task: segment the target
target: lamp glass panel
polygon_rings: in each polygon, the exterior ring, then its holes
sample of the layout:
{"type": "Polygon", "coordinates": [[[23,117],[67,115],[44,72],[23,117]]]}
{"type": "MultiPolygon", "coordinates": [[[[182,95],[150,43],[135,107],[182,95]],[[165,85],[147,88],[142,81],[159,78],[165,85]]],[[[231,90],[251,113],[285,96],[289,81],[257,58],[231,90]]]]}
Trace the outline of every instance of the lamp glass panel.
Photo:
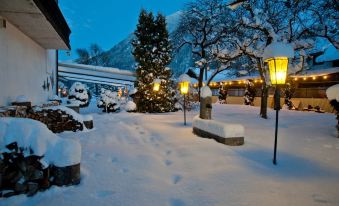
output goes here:
{"type": "Polygon", "coordinates": [[[275,85],[278,84],[285,84],[286,80],[288,64],[288,58],[284,57],[275,57],[277,58],[272,58],[267,60],[269,68],[271,83],[275,85]]]}
{"type": "Polygon", "coordinates": [[[159,91],[160,87],[160,83],[156,83],[156,81],[153,86],[153,90],[155,91],[159,91]]]}
{"type": "Polygon", "coordinates": [[[180,88],[181,94],[187,94],[189,89],[189,82],[180,82],[180,88]]]}

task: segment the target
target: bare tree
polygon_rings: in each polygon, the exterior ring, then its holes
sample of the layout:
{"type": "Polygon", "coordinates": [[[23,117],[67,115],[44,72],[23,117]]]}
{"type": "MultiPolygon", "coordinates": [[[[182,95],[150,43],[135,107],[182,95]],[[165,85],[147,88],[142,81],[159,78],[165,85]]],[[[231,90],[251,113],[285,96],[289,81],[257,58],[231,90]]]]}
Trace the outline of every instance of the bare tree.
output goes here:
{"type": "Polygon", "coordinates": [[[200,97],[200,89],[202,86],[204,72],[206,72],[212,59],[211,50],[212,46],[220,41],[227,36],[227,32],[230,28],[223,25],[227,22],[227,12],[225,12],[225,8],[222,0],[197,0],[187,4],[185,10],[183,11],[180,23],[174,35],[173,39],[177,49],[181,48],[185,45],[189,45],[192,49],[192,53],[199,58],[198,65],[200,68],[198,79],[199,83],[199,88],[198,93],[200,97]]]}
{"type": "MultiPolygon", "coordinates": [[[[220,48],[214,50],[214,56],[227,67],[219,68],[214,72],[214,76],[229,66],[242,55],[250,57],[251,61],[255,63],[260,75],[263,80],[261,106],[260,114],[263,118],[267,118],[267,106],[268,90],[270,83],[267,77],[267,71],[262,58],[262,54],[266,46],[274,42],[280,42],[291,43],[294,47],[295,51],[299,52],[312,47],[314,42],[315,37],[324,37],[328,39],[336,45],[338,41],[337,29],[332,29],[337,27],[333,22],[333,15],[326,11],[322,12],[321,10],[329,7],[330,0],[306,0],[302,1],[288,0],[283,1],[279,0],[243,0],[237,6],[232,15],[235,21],[233,23],[237,29],[233,30],[234,34],[222,39],[220,48]],[[314,17],[315,13],[326,14],[327,16],[320,16],[314,17]]],[[[338,14],[331,9],[333,13],[338,14]]]]}

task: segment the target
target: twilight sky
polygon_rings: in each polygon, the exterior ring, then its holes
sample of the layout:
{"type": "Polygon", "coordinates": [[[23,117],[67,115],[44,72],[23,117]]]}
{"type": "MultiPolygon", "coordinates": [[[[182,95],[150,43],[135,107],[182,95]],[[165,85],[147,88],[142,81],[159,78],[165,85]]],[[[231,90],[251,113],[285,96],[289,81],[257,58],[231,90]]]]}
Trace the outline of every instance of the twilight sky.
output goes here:
{"type": "Polygon", "coordinates": [[[91,43],[97,43],[105,50],[109,49],[122,40],[135,30],[139,13],[141,8],[144,8],[149,11],[160,12],[167,16],[183,8],[185,4],[186,0],[94,0],[59,0],[59,5],[72,31],[70,39],[72,48],[71,52],[71,56],[67,56],[65,51],[59,51],[59,58],[61,61],[66,60],[73,59],[77,57],[75,50],[78,48],[88,48],[91,43]]]}

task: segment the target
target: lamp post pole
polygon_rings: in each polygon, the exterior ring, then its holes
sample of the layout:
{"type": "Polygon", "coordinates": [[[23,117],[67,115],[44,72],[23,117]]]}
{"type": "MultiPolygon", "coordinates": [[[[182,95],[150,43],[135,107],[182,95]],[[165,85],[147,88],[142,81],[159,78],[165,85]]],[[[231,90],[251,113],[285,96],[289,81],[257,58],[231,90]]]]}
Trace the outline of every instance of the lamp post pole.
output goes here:
{"type": "Polygon", "coordinates": [[[275,165],[277,164],[276,160],[277,144],[278,127],[278,122],[280,106],[280,89],[279,85],[276,85],[276,87],[274,95],[274,109],[276,110],[276,114],[275,131],[275,136],[274,149],[274,153],[273,164],[275,165]]]}
{"type": "Polygon", "coordinates": [[[186,125],[186,96],[184,93],[184,125],[186,125]]]}

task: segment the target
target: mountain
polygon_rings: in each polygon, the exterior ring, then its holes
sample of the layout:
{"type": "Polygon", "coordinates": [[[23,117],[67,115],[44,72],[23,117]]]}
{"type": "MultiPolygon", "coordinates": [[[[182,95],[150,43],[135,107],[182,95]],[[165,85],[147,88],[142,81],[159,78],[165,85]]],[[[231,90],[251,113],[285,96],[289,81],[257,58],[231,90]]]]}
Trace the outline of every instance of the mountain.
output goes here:
{"type": "MultiPolygon", "coordinates": [[[[136,63],[132,54],[133,48],[131,43],[134,38],[134,34],[130,34],[128,37],[114,46],[109,50],[105,52],[101,55],[103,59],[104,58],[108,60],[108,62],[105,66],[134,71],[136,63]]],[[[182,48],[179,52],[173,52],[173,58],[171,64],[168,66],[173,70],[174,76],[178,76],[186,71],[190,67],[194,65],[194,62],[192,56],[191,48],[187,46],[182,48]]],[[[170,36],[174,32],[178,25],[180,20],[181,10],[175,13],[166,17],[167,26],[170,36]]]]}

